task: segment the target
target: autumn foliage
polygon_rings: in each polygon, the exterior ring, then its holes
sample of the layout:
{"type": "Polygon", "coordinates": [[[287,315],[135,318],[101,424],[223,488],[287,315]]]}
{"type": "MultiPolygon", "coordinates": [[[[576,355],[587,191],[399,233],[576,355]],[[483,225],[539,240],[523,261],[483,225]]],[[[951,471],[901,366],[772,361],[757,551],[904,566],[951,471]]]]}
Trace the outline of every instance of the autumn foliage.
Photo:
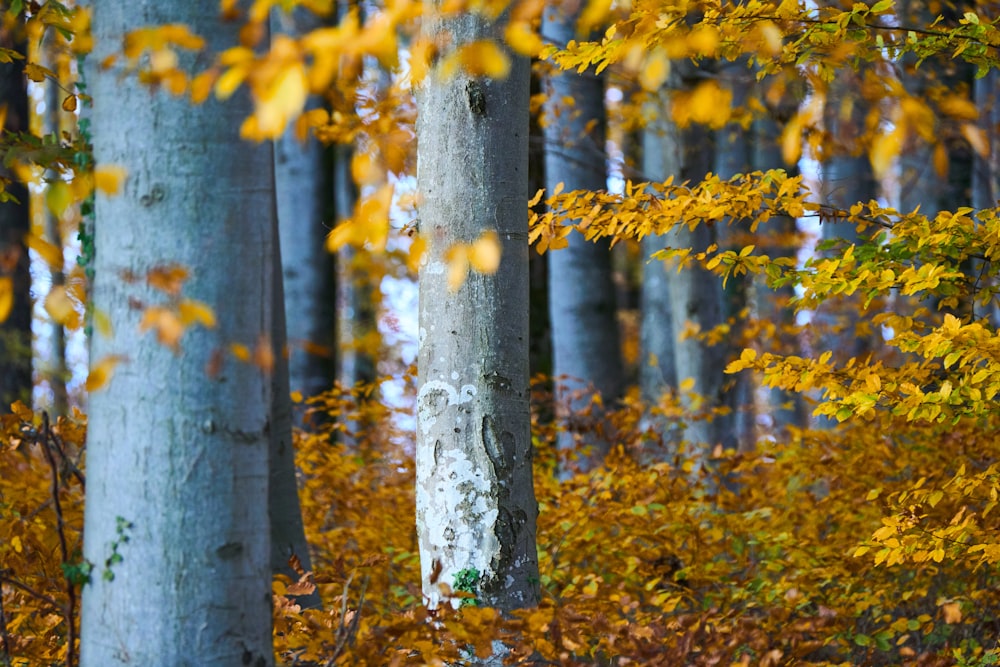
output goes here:
{"type": "MultiPolygon", "coordinates": [[[[274,582],[274,641],[280,664],[364,665],[453,664],[494,653],[501,641],[510,665],[986,665],[1000,663],[1000,469],[995,438],[1000,438],[1000,347],[995,306],[1000,276],[1000,220],[996,209],[900,210],[874,199],[841,209],[821,200],[804,178],[776,165],[771,169],[684,183],[626,179],[621,192],[538,192],[529,239],[538,252],[560,251],[571,234],[629,244],[688,225],[743,225],[746,235],[738,246],[666,249],[655,257],[679,267],[703,266],[722,280],[795,295],[789,311],[848,315],[871,353],[857,358],[823,346],[823,324],[777,323],[744,311],[717,330],[688,332],[706,343],[732,345],[728,374],[746,374],[761,388],[800,398],[828,428],[761,429],[736,452],[679,442],[684,421],[715,418],[683,383],[652,407],[629,397],[589,427],[614,443],[603,466],[559,482],[556,472],[574,463],[556,454],[556,429],[536,402],[533,427],[542,603],[507,617],[476,603],[475,579],[436,582],[456,604],[429,611],[423,604],[414,520],[414,436],[409,414],[363,399],[372,387],[338,388],[300,405],[307,418],[296,436],[302,503],[315,571],[274,582]],[[826,240],[807,260],[798,257],[773,223],[792,217],[850,231],[851,240],[826,240]],[[297,599],[317,586],[324,608],[303,609],[297,599]]],[[[834,147],[821,119],[833,77],[842,68],[946,55],[986,72],[997,66],[998,22],[974,10],[915,29],[899,23],[891,1],[820,7],[753,1],[737,4],[636,2],[630,15],[616,15],[611,3],[589,2],[582,28],[604,27],[595,40],[548,47],[534,29],[543,3],[518,2],[505,37],[514,51],[580,71],[611,68],[629,94],[623,124],[641,128],[643,104],[656,100],[679,59],[745,61],[760,82],[744,106],[713,78],[670,94],[672,123],[746,127],[805,86],[777,139],[787,168],[805,153],[821,161],[834,147]]],[[[299,135],[359,146],[350,171],[365,193],[352,216],[327,237],[329,250],[353,243],[379,252],[390,245],[391,178],[412,171],[412,92],[442,45],[412,41],[410,78],[373,96],[360,84],[364,56],[390,68],[398,65],[400,30],[412,32],[420,6],[400,1],[366,22],[356,11],[339,24],[259,49],[271,2],[256,2],[244,18],[243,44],[212,57],[203,72],[186,72],[181,61],[205,44],[182,25],[161,26],[129,35],[119,56],[102,64],[198,102],[248,87],[257,107],[241,128],[248,140],[276,137],[291,123],[299,135]],[[310,94],[326,93],[326,106],[300,114],[310,94]]],[[[99,563],[81,561],[86,419],[80,412],[51,424],[47,416],[16,403],[0,425],[0,665],[75,665],[79,592],[91,577],[114,577],[115,564],[129,557],[127,525],[99,563]]],[[[945,176],[954,143],[981,157],[992,150],[972,100],[942,92],[918,98],[894,78],[868,74],[860,92],[871,110],[859,129],[858,148],[881,178],[917,141],[928,148],[934,173],[945,176]]],[[[49,184],[46,206],[58,216],[97,190],[116,192],[127,177],[110,165],[92,172],[84,137],[46,143],[25,132],[3,138],[4,155],[18,153],[22,170],[75,169],[76,178],[49,184]]],[[[213,306],[182,297],[183,266],[141,276],[165,301],[144,305],[143,329],[177,351],[187,327],[214,325],[213,306]]],[[[87,14],[47,2],[26,24],[30,36],[53,30],[81,37],[64,45],[73,56],[88,52],[87,14]]],[[[491,272],[502,261],[495,238],[486,235],[450,249],[449,284],[458,290],[470,271],[491,272]]],[[[71,328],[84,327],[85,269],[44,300],[52,319],[71,328]]],[[[445,65],[480,75],[503,75],[508,58],[497,45],[483,41],[450,54],[445,65]]],[[[419,265],[420,238],[394,249],[400,274],[419,265]]],[[[120,359],[93,360],[90,389],[100,389],[120,359]]],[[[27,243],[52,265],[62,263],[61,249],[32,236],[27,243]]],[[[232,356],[269,368],[250,347],[233,343],[232,356]]],[[[33,81],[66,78],[33,62],[26,73],[33,81]]],[[[76,88],[62,103],[70,112],[87,94],[76,88]]],[[[763,400],[739,408],[756,419],[763,400]]],[[[0,306],[11,289],[0,282],[0,306]]]]}
{"type": "MultiPolygon", "coordinates": [[[[284,664],[439,664],[489,653],[494,638],[505,641],[511,664],[775,665],[788,664],[993,664],[1000,611],[998,580],[997,468],[991,449],[999,428],[994,418],[943,426],[913,423],[884,413],[869,422],[847,422],[836,430],[800,431],[746,453],[719,452],[699,479],[685,473],[682,458],[646,466],[638,463],[663,437],[643,427],[638,405],[621,409],[612,417],[620,430],[620,443],[603,468],[557,483],[552,426],[535,423],[543,604],[507,619],[474,604],[475,594],[442,580],[439,585],[467,604],[430,613],[422,606],[413,515],[412,437],[395,425],[402,416],[357,400],[356,392],[332,392],[309,402],[311,411],[341,419],[297,434],[304,514],[315,553],[312,579],[322,591],[325,609],[299,609],[294,593],[309,588],[284,579],[274,582],[276,651],[284,664]],[[344,433],[347,423],[371,423],[364,432],[344,433]],[[349,435],[353,444],[332,444],[349,435]]],[[[86,577],[114,575],[114,556],[129,558],[127,544],[109,546],[107,563],[79,563],[83,475],[77,465],[83,433],[82,414],[46,429],[42,417],[20,407],[4,420],[2,458],[2,520],[3,646],[12,665],[62,664],[66,660],[76,592],[86,577]]]]}

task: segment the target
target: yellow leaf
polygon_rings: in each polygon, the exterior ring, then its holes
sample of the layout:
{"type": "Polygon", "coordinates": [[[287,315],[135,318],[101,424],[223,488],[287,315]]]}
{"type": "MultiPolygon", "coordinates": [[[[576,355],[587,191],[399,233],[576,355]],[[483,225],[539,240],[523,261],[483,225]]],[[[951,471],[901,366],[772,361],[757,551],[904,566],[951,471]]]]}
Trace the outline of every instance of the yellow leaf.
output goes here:
{"type": "Polygon", "coordinates": [[[969,99],[956,96],[952,96],[942,99],[938,104],[941,112],[946,115],[960,120],[971,121],[977,120],[979,116],[979,111],[975,104],[969,99]]]}
{"type": "Polygon", "coordinates": [[[303,394],[298,391],[292,391],[290,396],[292,401],[295,403],[301,403],[304,399],[303,394]]]}
{"type": "Polygon", "coordinates": [[[949,168],[949,158],[946,147],[943,142],[938,142],[934,147],[932,160],[935,172],[939,178],[946,178],[949,168]]]}
{"type": "Polygon", "coordinates": [[[189,277],[189,272],[184,266],[174,264],[154,267],[147,272],[146,279],[149,286],[172,296],[179,294],[182,288],[184,283],[189,277]]]}
{"type": "Polygon", "coordinates": [[[35,234],[30,233],[25,237],[25,241],[28,247],[36,252],[46,263],[50,269],[63,269],[64,261],[61,249],[35,234]]]}
{"type": "Polygon", "coordinates": [[[213,84],[215,83],[219,75],[218,70],[212,69],[201,73],[194,77],[191,83],[191,102],[196,105],[202,104],[208,97],[211,92],[213,84]]]}
{"type": "Polygon", "coordinates": [[[105,337],[111,337],[113,333],[113,330],[110,318],[105,312],[94,308],[93,313],[93,321],[95,330],[105,337]]]}
{"type": "Polygon", "coordinates": [[[72,329],[78,328],[80,324],[80,317],[73,301],[69,296],[66,287],[62,285],[57,285],[51,289],[44,302],[44,308],[53,321],[66,327],[72,329]]]}
{"type": "Polygon", "coordinates": [[[7,275],[0,278],[0,322],[4,322],[9,316],[13,306],[14,298],[13,279],[7,275]]]}
{"type": "Polygon", "coordinates": [[[407,266],[414,274],[418,273],[427,245],[426,239],[422,236],[418,236],[412,240],[407,257],[407,266]]]}
{"type": "Polygon", "coordinates": [[[191,299],[182,299],[178,305],[178,311],[181,323],[185,327],[195,323],[201,324],[208,328],[214,328],[216,325],[216,320],[213,309],[203,302],[191,299]]]}
{"type": "Polygon", "coordinates": [[[975,152],[981,157],[986,157],[990,154],[989,140],[985,131],[981,128],[970,123],[962,124],[961,130],[962,134],[972,147],[975,152]]]}
{"type": "Polygon", "coordinates": [[[612,5],[612,0],[589,0],[585,8],[580,14],[577,25],[578,32],[583,35],[588,35],[597,27],[604,23],[607,19],[610,13],[612,5]]]}
{"type": "Polygon", "coordinates": [[[11,538],[11,544],[13,548],[16,553],[20,553],[23,551],[23,547],[22,542],[19,536],[15,536],[11,538]]]}
{"type": "Polygon", "coordinates": [[[695,379],[692,377],[688,377],[683,380],[679,385],[679,390],[683,392],[689,392],[694,388],[695,384],[695,379]]]}
{"type": "Polygon", "coordinates": [[[215,83],[215,95],[220,100],[225,100],[229,98],[247,77],[249,73],[249,68],[242,66],[229,68],[221,75],[215,83]]]}
{"type": "Polygon", "coordinates": [[[715,55],[720,39],[718,29],[710,25],[701,25],[694,29],[687,37],[687,44],[693,55],[699,55],[711,57],[715,55]]]}
{"type": "Polygon", "coordinates": [[[513,21],[507,25],[505,32],[505,38],[508,45],[518,54],[530,57],[536,56],[544,45],[541,39],[538,35],[532,28],[530,23],[526,21],[513,21]]]}
{"type": "Polygon", "coordinates": [[[113,375],[116,366],[126,358],[119,355],[111,355],[102,359],[91,367],[85,386],[86,390],[89,392],[97,391],[106,385],[110,380],[113,375]]]}
{"type": "Polygon", "coordinates": [[[462,67],[469,76],[474,77],[484,76],[494,78],[505,78],[510,68],[509,58],[495,42],[488,40],[480,40],[461,47],[442,64],[442,73],[446,78],[454,74],[458,66],[462,67]]]}
{"type": "Polygon", "coordinates": [[[496,272],[500,263],[502,248],[496,233],[492,231],[486,231],[472,245],[468,255],[468,260],[472,268],[479,273],[491,274],[496,272]]]}
{"type": "Polygon", "coordinates": [[[24,65],[24,75],[30,80],[37,83],[43,82],[47,76],[51,76],[52,78],[56,78],[54,72],[43,66],[29,62],[24,65]]]}
{"type": "Polygon", "coordinates": [[[51,213],[57,218],[62,216],[73,200],[72,192],[68,184],[60,180],[49,184],[45,195],[46,204],[51,213]]]}
{"type": "Polygon", "coordinates": [[[77,98],[74,94],[69,94],[63,101],[61,106],[64,111],[69,112],[74,112],[77,107],[77,98]]]}
{"type": "Polygon", "coordinates": [[[452,292],[456,292],[462,285],[465,281],[469,269],[468,252],[468,246],[460,244],[449,249],[446,253],[445,258],[448,264],[448,274],[447,281],[448,289],[452,292]]]}
{"type": "Polygon", "coordinates": [[[351,171],[353,179],[358,185],[368,185],[376,183],[382,180],[384,173],[371,154],[365,151],[355,151],[351,160],[351,171]]]}
{"type": "Polygon", "coordinates": [[[167,308],[158,305],[147,308],[139,325],[140,332],[144,332],[154,328],[159,342],[177,351],[180,340],[184,332],[184,328],[177,314],[167,308]]]}
{"type": "Polygon", "coordinates": [[[110,196],[116,195],[120,190],[122,184],[127,177],[127,170],[123,167],[116,165],[101,165],[94,170],[94,181],[95,187],[110,196]]]}
{"type": "Polygon", "coordinates": [[[670,73],[670,61],[665,52],[661,49],[655,49],[646,58],[639,76],[640,85],[646,90],[651,92],[658,90],[667,79],[670,73]]]}
{"type": "Polygon", "coordinates": [[[941,605],[941,609],[946,624],[955,624],[961,622],[962,618],[962,614],[959,602],[949,602],[941,605]]]}
{"type": "Polygon", "coordinates": [[[238,360],[246,362],[250,359],[251,354],[249,348],[245,345],[238,343],[234,343],[230,345],[230,351],[238,360]]]}
{"type": "Polygon", "coordinates": [[[903,126],[899,126],[888,133],[880,134],[874,141],[871,148],[869,157],[875,177],[880,179],[885,177],[901,149],[903,138],[903,126]]]}
{"type": "Polygon", "coordinates": [[[259,134],[256,138],[277,138],[283,133],[288,122],[302,112],[308,96],[308,81],[303,62],[296,62],[282,68],[278,75],[274,78],[259,97],[255,114],[259,134]]]}

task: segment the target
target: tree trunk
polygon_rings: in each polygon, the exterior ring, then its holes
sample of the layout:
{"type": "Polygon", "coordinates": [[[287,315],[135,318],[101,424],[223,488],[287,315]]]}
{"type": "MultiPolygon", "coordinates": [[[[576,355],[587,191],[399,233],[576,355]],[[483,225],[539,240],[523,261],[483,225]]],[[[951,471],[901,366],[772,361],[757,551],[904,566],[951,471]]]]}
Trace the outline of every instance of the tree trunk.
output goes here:
{"type": "MultiPolygon", "coordinates": [[[[670,246],[672,242],[669,235],[655,236],[644,237],[641,243],[643,264],[640,297],[640,356],[639,379],[641,395],[646,404],[656,404],[666,390],[677,388],[677,375],[675,361],[676,334],[673,319],[668,283],[671,270],[666,262],[650,259],[654,253],[670,246]]],[[[653,122],[642,132],[642,170],[644,177],[655,182],[662,182],[671,176],[680,177],[682,159],[679,132],[665,111],[658,111],[653,122]]],[[[668,93],[664,89],[650,103],[659,106],[668,93]]]]}
{"type": "MultiPolygon", "coordinates": [[[[131,81],[123,86],[119,71],[94,67],[89,76],[94,97],[93,136],[97,164],[120,164],[130,175],[118,197],[96,197],[94,308],[109,317],[114,335],[95,330],[90,353],[96,364],[112,355],[127,355],[105,387],[91,394],[88,442],[88,483],[85,519],[85,557],[94,567],[83,593],[81,659],[83,667],[123,665],[272,665],[268,467],[273,379],[259,365],[236,360],[226,352],[232,343],[269,347],[273,321],[274,251],[273,155],[270,143],[252,145],[239,140],[239,126],[253,109],[243,93],[223,105],[211,100],[196,108],[162,90],[153,92],[131,81]],[[216,328],[192,327],[174,351],[157,341],[153,332],[140,333],[139,324],[150,306],[172,307],[170,296],[148,285],[150,270],[177,264],[192,272],[182,296],[201,300],[216,310],[216,328]]],[[[220,22],[215,4],[170,2],[153,5],[97,0],[93,5],[95,65],[120,46],[123,33],[151,24],[180,23],[208,39],[207,50],[215,54],[237,43],[238,24],[220,22]]]]}
{"type": "MultiPolygon", "coordinates": [[[[7,293],[12,300],[12,306],[0,324],[0,411],[7,412],[13,402],[20,400],[30,406],[32,398],[32,380],[31,313],[32,307],[30,289],[29,259],[24,239],[30,230],[29,199],[28,188],[0,163],[0,175],[11,179],[5,190],[18,201],[0,202],[0,278],[5,284],[0,287],[0,294],[7,293]]],[[[0,64],[0,99],[6,107],[6,119],[0,131],[27,132],[29,128],[28,100],[24,67],[25,59],[0,64]]],[[[0,43],[23,54],[27,53],[26,41],[15,41],[5,27],[0,27],[0,43]]]]}
{"type": "MultiPolygon", "coordinates": [[[[290,388],[310,397],[330,388],[333,378],[336,321],[333,294],[333,261],[324,244],[329,222],[326,213],[331,178],[322,146],[312,135],[304,143],[299,140],[290,126],[283,136],[275,142],[275,179],[287,321],[289,380],[290,388]]],[[[294,37],[319,26],[319,20],[311,13],[301,8],[290,14],[274,10],[271,29],[294,37]]]]}
{"type": "MultiPolygon", "coordinates": [[[[790,285],[775,289],[769,288],[763,275],[754,278],[755,284],[753,306],[756,318],[763,322],[770,322],[776,329],[774,343],[779,346],[776,351],[788,354],[801,354],[799,342],[795,336],[789,334],[795,324],[795,314],[790,302],[794,296],[794,287],[790,285]]],[[[789,425],[803,428],[808,425],[808,415],[800,394],[775,388],[759,387],[757,391],[766,414],[759,422],[762,434],[777,438],[786,436],[789,425]]],[[[753,170],[766,170],[779,168],[784,164],[780,148],[781,119],[762,118],[753,122],[754,142],[752,161],[753,170]]],[[[765,241],[768,254],[773,257],[794,257],[799,248],[786,241],[795,237],[797,230],[795,218],[785,215],[772,216],[767,226],[770,238],[765,241]]],[[[795,100],[789,100],[787,111],[778,113],[782,118],[790,116],[796,105],[795,100]]],[[[797,165],[785,166],[786,171],[792,176],[799,174],[797,165]]]]}
{"type": "MultiPolygon", "coordinates": [[[[439,583],[455,586],[456,577],[475,581],[475,591],[482,603],[505,610],[537,604],[539,592],[535,531],[537,508],[533,489],[528,400],[528,329],[527,162],[529,70],[526,59],[512,56],[510,73],[503,79],[474,78],[463,72],[446,78],[435,68],[417,91],[418,178],[420,230],[429,243],[420,275],[418,400],[417,405],[417,521],[424,595],[432,607],[443,599],[439,583]],[[499,270],[493,275],[470,273],[460,289],[449,291],[447,251],[457,243],[470,243],[489,230],[496,233],[503,250],[499,270]]],[[[423,31],[431,39],[448,34],[453,48],[484,38],[501,39],[502,26],[470,13],[443,19],[430,11],[424,18],[423,31]]]]}
{"type": "MultiPolygon", "coordinates": [[[[746,372],[724,376],[722,401],[731,411],[727,417],[732,429],[731,441],[742,450],[750,450],[755,443],[756,419],[751,375],[746,372]]],[[[740,356],[747,336],[746,325],[748,319],[753,280],[752,275],[730,276],[723,290],[723,317],[731,328],[720,350],[725,363],[740,356]]],[[[715,132],[715,172],[722,178],[731,178],[738,174],[745,174],[753,169],[754,134],[736,123],[732,123],[715,132]]],[[[732,63],[720,64],[719,79],[733,94],[733,106],[745,107],[756,85],[753,74],[743,59],[732,63]]],[[[717,225],[717,235],[720,249],[740,251],[743,247],[756,243],[748,221],[730,220],[724,225],[717,225]]]]}
{"type": "MultiPolygon", "coordinates": [[[[592,404],[595,391],[607,405],[621,397],[624,379],[609,239],[592,243],[579,234],[571,234],[568,246],[549,255],[549,303],[552,338],[556,409],[564,428],[559,434],[558,447],[563,450],[574,450],[581,446],[591,451],[577,460],[578,467],[585,470],[602,461],[610,446],[609,435],[594,431],[600,427],[601,406],[592,404]]],[[[607,186],[605,136],[604,79],[594,74],[556,71],[549,76],[545,104],[545,181],[549,193],[561,182],[567,190],[605,190],[607,186]]],[[[577,37],[576,29],[580,8],[570,9],[552,6],[544,14],[543,32],[548,40],[562,46],[577,37]]]]}

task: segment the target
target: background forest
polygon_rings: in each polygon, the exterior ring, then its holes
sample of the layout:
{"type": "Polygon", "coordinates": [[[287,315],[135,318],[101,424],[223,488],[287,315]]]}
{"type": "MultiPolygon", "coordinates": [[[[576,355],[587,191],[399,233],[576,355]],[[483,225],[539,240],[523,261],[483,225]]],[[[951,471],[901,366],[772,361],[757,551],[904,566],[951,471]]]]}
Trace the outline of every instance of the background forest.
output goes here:
{"type": "Polygon", "coordinates": [[[1000,368],[1000,136],[1000,13],[995,3],[894,0],[852,4],[756,1],[327,0],[0,2],[0,403],[10,411],[0,417],[0,666],[211,665],[988,665],[1000,663],[1000,463],[998,459],[1000,368]]]}

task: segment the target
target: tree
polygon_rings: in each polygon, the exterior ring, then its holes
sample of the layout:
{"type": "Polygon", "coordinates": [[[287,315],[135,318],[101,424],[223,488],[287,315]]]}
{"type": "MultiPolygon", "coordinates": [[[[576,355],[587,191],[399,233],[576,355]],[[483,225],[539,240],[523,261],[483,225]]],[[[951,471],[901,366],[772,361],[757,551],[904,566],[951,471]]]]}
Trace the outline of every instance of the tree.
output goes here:
{"type": "MultiPolygon", "coordinates": [[[[291,388],[309,397],[329,388],[333,378],[336,320],[333,293],[333,262],[323,246],[329,215],[327,203],[331,198],[332,180],[322,146],[312,135],[301,139],[293,126],[275,141],[275,182],[282,257],[284,289],[289,341],[288,362],[291,388]]],[[[300,8],[290,13],[273,11],[272,31],[296,38],[319,26],[320,22],[315,15],[300,8]]]]}
{"type": "MultiPolygon", "coordinates": [[[[251,111],[247,97],[191,108],[186,101],[136,85],[122,86],[119,70],[94,68],[89,74],[94,98],[93,138],[96,163],[124,167],[129,177],[119,197],[97,196],[93,306],[110,326],[96,325],[91,345],[93,383],[112,359],[120,361],[109,383],[90,397],[84,557],[93,567],[83,594],[81,660],[86,667],[133,664],[268,665],[272,663],[268,470],[272,391],[275,241],[272,150],[269,144],[253,145],[240,140],[239,125],[251,111]],[[236,344],[254,350],[257,363],[246,363],[228,352],[236,344]]],[[[96,50],[90,62],[99,63],[119,49],[123,35],[150,23],[181,25],[206,38],[213,53],[237,43],[238,26],[219,22],[214,7],[164,2],[154,8],[98,0],[92,8],[96,50]]]]}
{"type": "MultiPolygon", "coordinates": [[[[537,506],[534,497],[528,403],[528,299],[527,192],[529,68],[525,58],[505,56],[509,69],[502,78],[491,79],[468,69],[451,74],[442,70],[446,55],[417,89],[418,184],[420,233],[428,244],[419,279],[419,369],[417,411],[417,524],[424,595],[433,607],[442,599],[440,584],[455,586],[460,579],[487,605],[505,610],[534,605],[538,600],[538,568],[535,541],[537,506]],[[502,254],[496,274],[470,273],[458,287],[449,277],[456,264],[455,252],[477,242],[487,249],[498,244],[502,254]]],[[[460,57],[481,40],[500,38],[502,23],[476,14],[440,15],[435,4],[423,18],[422,35],[433,43],[449,39],[451,55],[460,57]]],[[[471,58],[467,63],[480,68],[493,63],[471,58]]]]}
{"type": "MultiPolygon", "coordinates": [[[[599,416],[603,409],[592,401],[594,392],[609,404],[621,397],[624,383],[609,239],[595,244],[575,235],[568,239],[568,246],[549,256],[548,280],[556,408],[565,429],[558,434],[558,447],[563,450],[576,450],[580,431],[590,433],[581,442],[592,451],[579,463],[586,470],[601,461],[609,448],[611,437],[580,426],[583,415],[599,416]]],[[[556,70],[547,79],[545,110],[545,178],[548,191],[552,191],[561,185],[567,189],[603,190],[607,187],[605,136],[604,77],[556,70]]],[[[544,15],[542,30],[548,39],[561,46],[576,38],[583,5],[549,6],[544,15]]]]}
{"type": "MultiPolygon", "coordinates": [[[[5,197],[0,198],[0,405],[5,411],[17,399],[30,405],[32,385],[31,307],[29,260],[25,239],[30,231],[28,188],[5,166],[0,164],[0,182],[7,181],[5,197]]],[[[0,47],[12,49],[21,57],[0,64],[0,132],[28,133],[28,96],[24,71],[27,42],[6,24],[0,26],[0,47]]]]}

